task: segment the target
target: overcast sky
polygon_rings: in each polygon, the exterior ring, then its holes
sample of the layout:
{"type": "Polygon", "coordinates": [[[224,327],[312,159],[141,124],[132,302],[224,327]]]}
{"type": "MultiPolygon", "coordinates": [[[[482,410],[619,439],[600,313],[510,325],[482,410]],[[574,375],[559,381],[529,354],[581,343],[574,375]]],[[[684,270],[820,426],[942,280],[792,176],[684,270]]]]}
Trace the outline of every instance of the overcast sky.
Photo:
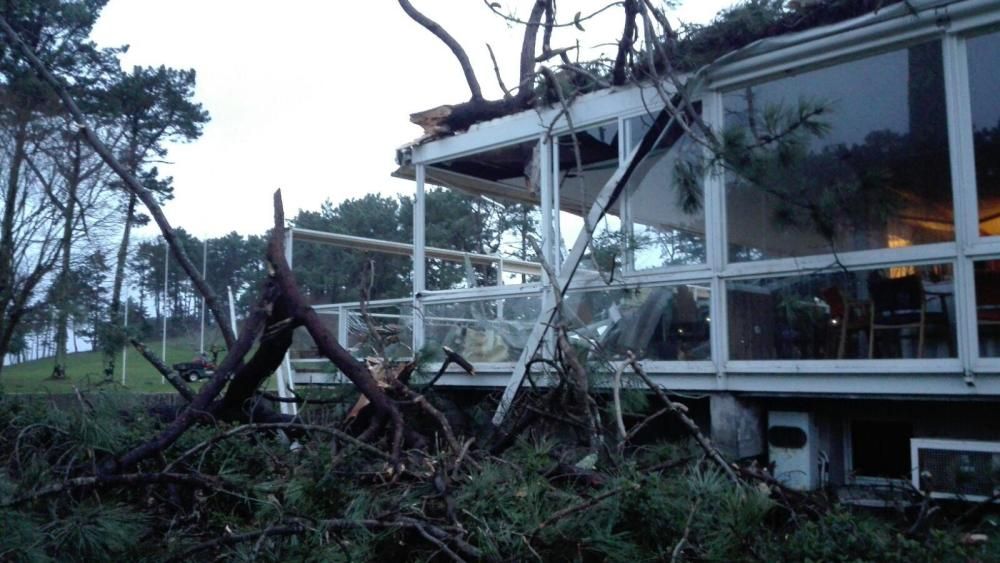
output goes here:
{"type": "MultiPolygon", "coordinates": [[[[93,33],[101,46],[131,45],[122,65],[163,65],[197,70],[197,98],[213,116],[202,137],[191,144],[173,145],[163,170],[174,177],[175,199],[165,207],[170,221],[199,237],[215,236],[235,230],[244,234],[262,233],[271,223],[271,192],[282,187],[287,215],[300,209],[317,209],[326,198],[335,202],[373,192],[385,194],[413,193],[412,183],[390,178],[396,148],[420,136],[421,130],[407,121],[410,113],[468,99],[468,90],[455,59],[441,42],[406,16],[395,1],[341,2],[314,0],[287,0],[278,3],[259,0],[110,0],[93,33]]],[[[493,45],[507,84],[515,83],[521,28],[510,28],[479,0],[412,0],[415,6],[444,26],[468,51],[488,98],[499,95],[486,46],[493,45]]],[[[614,51],[608,43],[620,33],[621,10],[612,10],[587,23],[581,41],[591,54],[614,51]]],[[[672,14],[684,22],[706,22],[731,0],[689,0],[672,14]]],[[[562,18],[603,4],[596,0],[561,0],[562,18]]],[[[578,31],[554,36],[553,47],[573,45],[578,31]]],[[[531,2],[507,0],[503,7],[526,14],[531,2]]]]}

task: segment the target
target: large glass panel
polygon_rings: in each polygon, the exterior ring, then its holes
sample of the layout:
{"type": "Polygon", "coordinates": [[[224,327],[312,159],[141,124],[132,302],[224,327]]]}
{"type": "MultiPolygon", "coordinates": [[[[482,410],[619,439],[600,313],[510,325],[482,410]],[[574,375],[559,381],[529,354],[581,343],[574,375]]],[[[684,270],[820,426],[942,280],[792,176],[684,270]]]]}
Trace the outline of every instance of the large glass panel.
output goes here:
{"type": "Polygon", "coordinates": [[[989,260],[975,263],[974,271],[975,275],[976,315],[978,330],[980,357],[1000,357],[1000,260],[989,260]]]}
{"type": "MultiPolygon", "coordinates": [[[[678,124],[672,124],[655,147],[635,171],[629,185],[629,205],[632,223],[632,237],[628,242],[631,248],[634,270],[658,269],[674,265],[702,264],[706,261],[705,228],[701,167],[702,149],[691,141],[678,124]]],[[[642,115],[629,120],[629,151],[639,143],[652,124],[652,116],[642,115]]]]}
{"type": "Polygon", "coordinates": [[[487,298],[471,301],[426,304],[424,314],[424,327],[427,352],[441,360],[441,346],[448,346],[472,362],[514,362],[519,358],[532,327],[539,317],[541,301],[538,295],[508,298],[487,298]]]}
{"type": "MultiPolygon", "coordinates": [[[[559,136],[555,147],[558,152],[558,168],[556,180],[559,188],[560,208],[558,213],[562,254],[565,258],[567,248],[573,245],[583,226],[583,219],[589,212],[598,194],[617,169],[619,162],[619,134],[617,122],[595,126],[559,136]]],[[[623,268],[625,257],[625,244],[620,216],[620,202],[616,202],[606,216],[596,225],[592,241],[579,266],[585,270],[603,272],[607,280],[613,278],[623,268]]]]}
{"type": "Polygon", "coordinates": [[[1000,32],[969,39],[967,46],[969,65],[970,86],[978,199],[980,233],[985,236],[1000,235],[1000,94],[1000,75],[997,71],[997,65],[1000,60],[1000,32]]]}
{"type": "Polygon", "coordinates": [[[629,350],[641,359],[656,360],[709,360],[711,356],[709,338],[710,308],[710,284],[706,283],[626,289],[616,288],[575,292],[568,293],[563,309],[566,323],[573,340],[587,348],[592,360],[621,360],[629,350]]]}
{"type": "Polygon", "coordinates": [[[905,246],[954,240],[953,213],[940,42],[932,42],[725,93],[726,147],[722,154],[726,168],[727,229],[731,262],[905,246]]]}
{"type": "Polygon", "coordinates": [[[893,358],[929,358],[956,357],[954,289],[951,264],[940,264],[931,266],[906,266],[875,270],[823,273],[727,282],[730,354],[733,360],[761,360],[893,358]]]}

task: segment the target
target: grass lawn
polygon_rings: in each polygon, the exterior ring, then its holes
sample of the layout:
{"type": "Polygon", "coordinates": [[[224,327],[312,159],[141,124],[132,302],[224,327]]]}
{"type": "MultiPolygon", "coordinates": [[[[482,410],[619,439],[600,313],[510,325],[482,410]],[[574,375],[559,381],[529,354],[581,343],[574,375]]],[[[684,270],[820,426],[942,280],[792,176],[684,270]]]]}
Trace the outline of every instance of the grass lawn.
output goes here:
{"type": "MultiPolygon", "coordinates": [[[[101,384],[103,380],[103,360],[100,352],[81,352],[69,354],[67,362],[67,378],[59,380],[51,379],[54,358],[47,358],[4,367],[0,375],[0,386],[6,393],[72,393],[74,386],[83,388],[101,384]]],[[[129,348],[125,368],[125,385],[122,385],[121,353],[117,354],[113,383],[101,385],[139,393],[172,392],[173,388],[167,382],[161,382],[161,376],[136,350],[129,348]]],[[[171,365],[175,363],[191,361],[197,352],[199,335],[195,333],[167,340],[166,364],[171,365]]],[[[151,341],[146,343],[158,356],[161,352],[161,343],[151,341]]],[[[206,337],[206,348],[213,342],[206,337]]]]}

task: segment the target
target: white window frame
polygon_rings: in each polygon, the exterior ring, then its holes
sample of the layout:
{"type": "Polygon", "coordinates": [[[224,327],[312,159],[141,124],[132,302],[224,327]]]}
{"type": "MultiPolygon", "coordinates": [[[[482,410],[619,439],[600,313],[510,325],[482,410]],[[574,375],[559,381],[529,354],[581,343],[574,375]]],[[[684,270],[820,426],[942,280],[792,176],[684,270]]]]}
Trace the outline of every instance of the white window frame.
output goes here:
{"type": "MultiPolygon", "coordinates": [[[[914,396],[1000,394],[1000,378],[974,376],[1000,373],[1000,358],[979,358],[972,266],[974,261],[1000,257],[1000,236],[988,239],[978,237],[974,171],[965,38],[1000,22],[1000,10],[994,0],[965,0],[920,13],[919,17],[905,16],[831,35],[817,30],[813,40],[707,70],[702,98],[705,121],[715,128],[722,125],[721,91],[770,80],[790,72],[800,72],[868,57],[930,40],[941,40],[942,46],[956,241],[896,249],[880,249],[796,258],[729,264],[727,259],[724,182],[721,174],[709,174],[705,181],[706,264],[635,272],[629,259],[622,283],[643,284],[696,282],[711,284],[711,369],[680,362],[646,362],[651,374],[681,372],[676,376],[661,376],[679,384],[674,388],[779,393],[856,393],[868,396],[910,394],[914,396]],[[726,284],[730,280],[771,275],[800,275],[829,266],[838,260],[852,269],[950,262],[954,269],[958,359],[885,360],[729,361],[726,284]],[[705,378],[714,370],[716,379],[705,378]]],[[[562,108],[550,108],[537,112],[526,112],[477,125],[464,134],[413,147],[412,164],[424,165],[567,132],[566,118],[557,116],[562,108]]],[[[660,106],[652,89],[609,90],[581,96],[571,109],[576,130],[617,120],[621,144],[628,143],[628,120],[660,106]]],[[[414,303],[459,299],[524,295],[545,289],[536,283],[533,287],[476,288],[423,293],[414,303]]],[[[626,190],[622,207],[623,229],[632,229],[626,190]]],[[[552,171],[556,155],[542,150],[552,171]]],[[[548,242],[558,248],[558,239],[554,233],[548,242]]],[[[553,175],[543,175],[543,184],[553,181],[553,175]]]]}

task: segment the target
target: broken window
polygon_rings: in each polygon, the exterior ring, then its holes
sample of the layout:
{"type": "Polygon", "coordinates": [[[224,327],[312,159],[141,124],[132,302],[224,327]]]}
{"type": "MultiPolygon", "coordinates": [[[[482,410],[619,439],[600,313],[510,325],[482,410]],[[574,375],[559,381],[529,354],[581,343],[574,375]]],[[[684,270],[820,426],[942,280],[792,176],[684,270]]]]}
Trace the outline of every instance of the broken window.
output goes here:
{"type": "Polygon", "coordinates": [[[571,332],[571,340],[590,350],[596,360],[622,360],[630,350],[640,359],[671,361],[709,360],[711,356],[709,336],[710,314],[710,288],[707,282],[703,284],[688,284],[668,286],[644,286],[640,288],[620,288],[570,292],[566,297],[563,308],[564,321],[571,332]]]}
{"type": "MultiPolygon", "coordinates": [[[[655,147],[635,171],[628,188],[628,203],[632,226],[630,243],[634,269],[638,271],[664,268],[669,266],[703,264],[706,259],[706,249],[701,147],[691,141],[677,122],[670,125],[655,147]]],[[[629,120],[629,152],[639,143],[651,126],[653,116],[642,115],[629,120]]]]}
{"type": "MultiPolygon", "coordinates": [[[[616,121],[579,130],[559,136],[556,145],[558,168],[556,172],[556,182],[559,195],[559,247],[563,259],[567,253],[566,249],[573,245],[583,226],[583,222],[594,203],[598,194],[619,166],[619,129],[616,121]]],[[[580,264],[581,270],[602,272],[607,280],[618,277],[624,265],[625,255],[625,243],[620,212],[621,205],[619,201],[614,203],[609,211],[594,228],[593,239],[580,264]]]]}
{"type": "Polygon", "coordinates": [[[429,303],[425,305],[423,317],[426,344],[425,349],[431,353],[440,355],[440,346],[447,346],[460,354],[470,362],[514,362],[520,356],[527,338],[541,311],[541,301],[539,296],[522,296],[524,297],[490,298],[467,301],[443,303],[429,303]]]}

